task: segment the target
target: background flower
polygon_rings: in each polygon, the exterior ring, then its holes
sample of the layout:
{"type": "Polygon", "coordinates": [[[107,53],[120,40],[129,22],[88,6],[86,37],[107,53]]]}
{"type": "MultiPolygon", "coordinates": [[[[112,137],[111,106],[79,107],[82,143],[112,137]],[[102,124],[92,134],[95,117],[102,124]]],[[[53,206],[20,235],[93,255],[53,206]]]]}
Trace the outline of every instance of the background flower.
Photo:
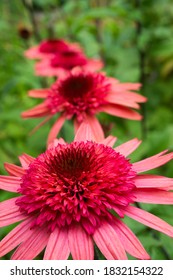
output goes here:
{"type": "Polygon", "coordinates": [[[118,117],[135,120],[141,120],[141,115],[132,109],[138,109],[140,108],[138,103],[147,101],[145,97],[133,92],[133,90],[138,90],[141,84],[133,83],[121,83],[116,79],[107,77],[104,73],[93,73],[74,68],[74,70],[63,78],[57,80],[50,89],[45,89],[33,90],[29,92],[29,95],[33,97],[39,97],[45,99],[43,103],[21,114],[23,118],[36,118],[46,116],[46,118],[43,123],[51,118],[55,113],[60,113],[60,115],[50,131],[48,138],[48,142],[51,142],[56,136],[58,134],[66,119],[74,119],[75,131],[83,121],[88,121],[97,139],[99,140],[103,138],[103,130],[95,115],[100,112],[105,112],[118,117]]]}
{"type": "Polygon", "coordinates": [[[67,259],[71,252],[73,259],[94,259],[94,242],[107,259],[127,259],[126,252],[139,259],[149,259],[149,256],[138,239],[130,229],[123,221],[125,214],[141,223],[167,235],[173,238],[173,227],[154,215],[133,205],[137,202],[167,204],[173,204],[173,193],[169,191],[173,190],[173,179],[149,174],[140,175],[144,172],[165,164],[173,158],[173,153],[163,152],[138,162],[131,163],[128,157],[139,145],[140,141],[136,139],[127,142],[113,149],[112,147],[116,139],[110,136],[99,143],[95,142],[95,138],[89,125],[82,124],[75,137],[75,141],[69,144],[62,139],[54,141],[45,153],[41,154],[35,159],[25,154],[20,157],[22,167],[6,163],[5,167],[10,176],[0,176],[0,187],[5,190],[21,194],[20,195],[0,203],[0,227],[5,226],[19,221],[23,221],[11,231],[0,243],[0,257],[17,247],[11,259],[33,259],[46,247],[44,254],[44,259],[67,259]]]}

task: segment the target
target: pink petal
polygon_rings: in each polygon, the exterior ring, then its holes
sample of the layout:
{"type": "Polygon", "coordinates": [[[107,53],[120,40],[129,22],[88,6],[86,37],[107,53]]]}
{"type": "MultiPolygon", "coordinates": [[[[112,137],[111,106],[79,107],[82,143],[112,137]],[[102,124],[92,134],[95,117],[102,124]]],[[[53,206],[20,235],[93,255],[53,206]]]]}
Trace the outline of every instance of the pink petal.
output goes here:
{"type": "Polygon", "coordinates": [[[132,153],[133,151],[137,149],[137,148],[141,143],[141,141],[136,138],[133,139],[127,142],[122,144],[115,148],[115,151],[120,153],[124,155],[125,157],[132,153]]]}
{"type": "Polygon", "coordinates": [[[73,124],[74,122],[74,134],[76,134],[78,129],[79,129],[80,125],[80,124],[75,118],[73,124]]]}
{"type": "Polygon", "coordinates": [[[35,258],[45,247],[46,245],[50,234],[48,233],[46,228],[42,229],[43,228],[35,228],[28,232],[28,237],[23,242],[16,250],[12,256],[11,260],[31,260],[35,258]]]}
{"type": "Polygon", "coordinates": [[[94,253],[93,242],[90,235],[88,235],[84,229],[78,224],[70,226],[68,233],[68,237],[70,250],[73,258],[75,260],[93,260],[94,258],[94,253]]]}
{"type": "Polygon", "coordinates": [[[173,178],[169,178],[162,176],[157,175],[153,175],[149,174],[150,175],[137,175],[135,179],[135,184],[137,188],[158,188],[168,190],[172,190],[173,184],[173,178]]]}
{"type": "Polygon", "coordinates": [[[91,129],[91,128],[88,123],[82,123],[77,131],[75,136],[74,141],[84,141],[86,140],[91,141],[93,140],[94,142],[95,138],[93,132],[91,129]]]}
{"type": "Polygon", "coordinates": [[[49,89],[48,88],[46,89],[40,89],[30,90],[28,93],[28,94],[30,97],[39,98],[46,98],[47,97],[49,93],[49,89]]]}
{"type": "Polygon", "coordinates": [[[29,165],[34,159],[35,158],[29,155],[24,153],[24,155],[23,153],[20,157],[19,155],[19,159],[23,168],[26,169],[27,169],[29,165]]]}
{"type": "Polygon", "coordinates": [[[49,133],[48,138],[47,144],[50,144],[55,139],[62,127],[65,121],[65,117],[61,115],[58,119],[54,124],[49,133]]]}
{"type": "Polygon", "coordinates": [[[110,92],[105,98],[105,100],[109,102],[109,103],[116,104],[128,107],[139,109],[140,107],[136,102],[131,99],[126,98],[126,96],[123,92],[122,91],[120,95],[116,95],[118,94],[115,92],[110,92]],[[125,95],[125,97],[123,96],[125,95]]]}
{"type": "Polygon", "coordinates": [[[117,138],[113,136],[109,136],[107,137],[103,140],[99,143],[106,145],[107,146],[113,147],[117,139],[117,138]]]}
{"type": "Polygon", "coordinates": [[[17,166],[13,164],[8,163],[4,163],[4,166],[6,170],[9,174],[9,175],[16,176],[22,176],[25,172],[25,170],[21,167],[17,166]]]}
{"type": "Polygon", "coordinates": [[[165,164],[166,163],[170,161],[173,157],[173,153],[171,153],[164,155],[167,151],[167,150],[160,153],[148,158],[135,163],[133,163],[133,170],[137,172],[138,173],[150,170],[165,164]]]}
{"type": "Polygon", "coordinates": [[[111,223],[111,224],[113,228],[114,228],[118,236],[126,251],[131,255],[139,259],[150,259],[150,257],[147,253],[139,240],[131,230],[120,220],[116,218],[113,219],[116,221],[111,223]]]}
{"type": "Polygon", "coordinates": [[[173,192],[168,192],[163,190],[143,189],[137,189],[137,190],[133,192],[133,193],[135,197],[134,201],[146,203],[163,204],[173,204],[173,192]]]}
{"type": "Polygon", "coordinates": [[[31,109],[28,110],[24,112],[22,112],[21,117],[24,118],[31,118],[42,117],[47,115],[51,112],[49,112],[49,108],[47,107],[46,103],[43,102],[43,103],[36,106],[31,109]]]}
{"type": "Polygon", "coordinates": [[[15,204],[16,198],[11,198],[11,199],[1,202],[0,203],[0,227],[3,227],[14,223],[20,221],[27,218],[26,217],[26,216],[20,213],[22,212],[19,211],[19,207],[15,204]]]}
{"type": "MultiPolygon", "coordinates": [[[[116,90],[116,92],[120,92],[121,93],[123,91],[135,90],[139,90],[141,88],[141,84],[139,83],[120,83],[119,80],[114,79],[115,78],[110,78],[111,82],[111,83],[114,87],[114,90],[116,90]],[[115,82],[113,81],[115,80],[115,82]]],[[[138,95],[142,97],[141,95],[134,93],[134,94],[138,95]]]]}
{"type": "Polygon", "coordinates": [[[48,150],[50,148],[55,147],[59,144],[66,144],[66,143],[63,138],[58,138],[60,139],[54,139],[53,142],[48,145],[48,150]]]}
{"type": "Polygon", "coordinates": [[[119,259],[120,260],[126,260],[127,258],[123,245],[120,240],[117,234],[111,225],[107,222],[104,222],[104,220],[100,227],[98,227],[95,231],[93,235],[93,238],[96,244],[102,253],[106,258],[106,259],[111,260],[119,259]]]}
{"type": "Polygon", "coordinates": [[[98,70],[99,70],[104,67],[103,61],[102,61],[98,59],[92,59],[88,60],[87,64],[82,67],[82,69],[86,70],[87,71],[94,72],[98,70]]]}
{"type": "Polygon", "coordinates": [[[63,229],[56,228],[51,234],[49,238],[47,246],[45,251],[44,258],[46,260],[66,260],[68,257],[70,253],[70,250],[68,244],[68,239],[67,230],[63,229]]]}
{"type": "Polygon", "coordinates": [[[97,141],[102,141],[104,138],[104,133],[102,128],[99,122],[95,116],[92,116],[86,115],[86,119],[92,131],[92,133],[93,133],[96,140],[97,141]]]}
{"type": "Polygon", "coordinates": [[[0,257],[4,256],[6,254],[12,250],[27,238],[30,231],[30,226],[33,219],[31,218],[28,219],[21,223],[17,226],[1,240],[0,245],[0,257]]]}
{"type": "Polygon", "coordinates": [[[42,58],[42,54],[40,53],[39,48],[38,46],[35,46],[30,48],[24,52],[25,57],[30,58],[28,59],[33,59],[42,58]]]}
{"type": "Polygon", "coordinates": [[[101,107],[103,108],[101,108],[103,112],[119,117],[120,117],[133,120],[141,120],[142,118],[142,116],[138,113],[137,112],[127,108],[123,106],[117,105],[113,105],[109,104],[111,105],[105,105],[101,107]]]}
{"type": "Polygon", "coordinates": [[[33,129],[32,130],[32,131],[28,134],[31,135],[34,133],[41,127],[46,123],[52,118],[52,115],[51,115],[47,117],[33,129]]]}
{"type": "Polygon", "coordinates": [[[0,189],[1,189],[12,192],[17,192],[17,191],[20,187],[21,182],[21,178],[20,177],[6,176],[0,175],[0,189]]]}
{"type": "Polygon", "coordinates": [[[169,236],[173,237],[173,226],[170,225],[161,219],[152,214],[151,214],[144,210],[137,208],[133,206],[129,206],[124,210],[124,214],[125,214],[131,218],[143,224],[161,232],[169,236]]]}

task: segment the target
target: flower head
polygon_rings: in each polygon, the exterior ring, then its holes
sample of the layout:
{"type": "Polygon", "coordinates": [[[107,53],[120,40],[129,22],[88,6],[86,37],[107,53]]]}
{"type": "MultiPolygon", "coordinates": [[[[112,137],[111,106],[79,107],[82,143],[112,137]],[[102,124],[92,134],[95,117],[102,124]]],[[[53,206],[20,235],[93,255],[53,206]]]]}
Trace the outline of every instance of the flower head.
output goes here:
{"type": "Polygon", "coordinates": [[[97,136],[97,140],[103,139],[103,131],[95,115],[100,112],[104,112],[119,117],[135,120],[140,120],[141,118],[140,114],[132,109],[138,109],[139,105],[138,103],[147,101],[145,97],[131,91],[139,89],[140,84],[134,83],[121,83],[116,79],[108,77],[102,73],[92,73],[88,71],[82,71],[78,69],[75,69],[64,77],[57,80],[57,82],[49,89],[33,90],[29,92],[29,95],[33,97],[39,97],[45,99],[41,104],[21,114],[23,118],[37,118],[47,116],[46,120],[50,119],[54,114],[61,113],[51,130],[49,135],[48,142],[51,142],[59,132],[65,120],[73,118],[75,127],[76,130],[82,122],[87,120],[90,124],[94,132],[97,136]]]}
{"type": "Polygon", "coordinates": [[[80,46],[76,43],[70,43],[61,39],[48,39],[50,40],[46,40],[42,41],[39,45],[29,48],[26,52],[25,50],[25,56],[30,59],[37,59],[50,58],[56,54],[61,53],[69,51],[67,50],[81,51],[81,50],[80,46]]]}
{"type": "Polygon", "coordinates": [[[99,70],[104,67],[103,66],[103,62],[99,59],[91,59],[87,58],[83,51],[79,50],[71,49],[70,48],[62,52],[57,53],[53,56],[48,58],[43,59],[35,64],[35,71],[36,75],[41,76],[55,76],[62,77],[67,74],[68,74],[68,70],[69,71],[76,67],[80,67],[83,70],[88,70],[93,72],[99,70]]]}
{"type": "Polygon", "coordinates": [[[127,259],[126,252],[139,259],[148,259],[149,256],[138,239],[122,220],[126,215],[154,229],[173,237],[173,227],[157,217],[133,205],[136,202],[169,204],[173,204],[173,193],[169,191],[173,189],[173,179],[152,175],[141,175],[140,173],[162,165],[169,161],[173,158],[173,153],[166,154],[166,151],[147,159],[132,164],[127,156],[135,150],[140,143],[136,138],[115,148],[112,147],[116,139],[110,136],[98,143],[88,125],[82,124],[78,130],[73,143],[65,143],[63,139],[56,140],[50,145],[47,151],[36,158],[31,157],[25,154],[20,157],[22,167],[6,163],[5,167],[10,176],[0,176],[0,185],[2,189],[18,193],[18,196],[0,203],[0,227],[21,221],[0,243],[0,257],[17,247],[11,259],[34,259],[45,247],[44,259],[67,259],[71,252],[73,259],[94,259],[94,242],[107,259],[127,259]]]}
{"type": "Polygon", "coordinates": [[[30,59],[41,59],[41,61],[37,62],[35,66],[35,71],[36,75],[41,76],[64,76],[67,72],[75,67],[82,67],[82,69],[86,69],[91,71],[95,71],[103,68],[103,62],[99,59],[88,59],[79,44],[75,43],[70,43],[63,40],[46,40],[42,42],[37,46],[33,47],[25,51],[25,56],[30,59]]]}

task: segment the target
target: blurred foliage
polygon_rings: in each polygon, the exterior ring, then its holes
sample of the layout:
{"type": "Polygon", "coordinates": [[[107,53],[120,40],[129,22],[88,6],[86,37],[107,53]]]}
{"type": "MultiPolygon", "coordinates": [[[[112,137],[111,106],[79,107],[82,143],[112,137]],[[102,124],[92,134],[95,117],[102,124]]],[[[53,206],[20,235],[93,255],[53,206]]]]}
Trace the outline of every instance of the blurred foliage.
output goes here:
{"type": "MultiPolygon", "coordinates": [[[[143,86],[140,92],[148,98],[147,104],[143,105],[141,111],[144,116],[142,123],[124,120],[102,114],[99,117],[108,133],[118,136],[118,144],[135,137],[143,139],[143,145],[131,156],[132,160],[138,160],[152,155],[166,149],[173,150],[173,77],[173,0],[135,0],[131,1],[123,0],[32,0],[12,0],[0,0],[1,15],[0,20],[0,36],[1,40],[0,49],[1,56],[0,65],[0,159],[0,173],[5,174],[3,162],[19,163],[17,157],[24,152],[35,156],[44,151],[47,134],[51,124],[49,122],[30,137],[29,133],[40,120],[22,120],[20,116],[21,112],[37,104],[37,100],[27,97],[27,93],[29,89],[39,88],[51,83],[51,79],[47,79],[34,76],[33,66],[34,62],[26,59],[23,54],[26,49],[46,38],[63,38],[80,43],[89,57],[100,57],[104,60],[105,66],[104,70],[107,74],[117,78],[123,82],[141,82],[143,86]]],[[[144,226],[127,219],[129,225],[138,236],[150,254],[152,259],[173,259],[173,241],[167,236],[148,229],[144,226]]],[[[173,225],[172,206],[141,205],[146,209],[159,216],[173,225]]],[[[173,167],[169,162],[167,165],[158,169],[154,173],[172,177],[173,167]]],[[[70,121],[62,131],[63,136],[68,142],[73,139],[73,129],[70,121]]],[[[1,191],[0,201],[11,197],[7,193],[1,191]]],[[[1,229],[0,235],[1,239],[9,230],[9,227],[1,229]]]]}

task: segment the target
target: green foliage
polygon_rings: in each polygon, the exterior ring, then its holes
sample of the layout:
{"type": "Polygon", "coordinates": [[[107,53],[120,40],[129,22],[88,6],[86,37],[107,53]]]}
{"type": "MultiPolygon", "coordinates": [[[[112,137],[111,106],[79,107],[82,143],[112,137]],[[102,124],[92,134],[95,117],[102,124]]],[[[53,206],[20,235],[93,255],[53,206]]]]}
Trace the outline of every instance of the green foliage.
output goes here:
{"type": "MultiPolygon", "coordinates": [[[[142,108],[142,112],[145,116],[142,122],[122,120],[103,114],[99,115],[99,119],[105,126],[111,124],[107,134],[112,134],[118,137],[117,145],[135,137],[143,139],[143,144],[132,156],[132,161],[140,160],[168,148],[173,151],[173,116],[172,112],[173,96],[173,41],[172,36],[173,6],[172,0],[144,0],[138,1],[116,0],[97,0],[77,1],[71,0],[65,1],[48,0],[44,1],[40,0],[28,1],[33,3],[32,8],[32,15],[23,2],[28,2],[26,1],[0,1],[0,8],[2,16],[0,18],[1,41],[0,50],[1,55],[0,68],[0,173],[5,174],[3,162],[18,163],[17,157],[24,152],[34,156],[44,151],[47,135],[52,123],[48,123],[34,134],[30,136],[30,131],[38,124],[40,120],[22,120],[20,116],[21,112],[37,104],[37,100],[27,97],[27,90],[38,88],[51,84],[51,79],[44,79],[34,76],[34,63],[26,59],[23,54],[26,49],[39,42],[39,38],[44,39],[51,36],[59,38],[65,38],[72,41],[78,41],[83,47],[89,57],[101,57],[105,63],[104,72],[124,82],[143,82],[141,93],[148,98],[148,102],[142,108]],[[21,38],[20,27],[26,28],[31,33],[28,39],[21,38]]],[[[146,227],[127,218],[127,223],[139,238],[153,259],[166,259],[168,254],[169,259],[173,259],[171,238],[150,230],[146,230],[146,227]]],[[[141,206],[173,224],[172,211],[172,206],[165,206],[162,212],[163,207],[150,205],[146,206],[141,206]]],[[[73,129],[72,124],[69,120],[60,134],[69,142],[73,140],[73,129]]],[[[170,163],[157,170],[158,174],[172,177],[173,168],[170,163]]],[[[10,197],[8,193],[0,191],[0,201],[10,197]]],[[[4,236],[9,231],[9,227],[0,231],[0,237],[4,236]]],[[[101,253],[97,250],[98,257],[102,259],[101,253]]]]}

